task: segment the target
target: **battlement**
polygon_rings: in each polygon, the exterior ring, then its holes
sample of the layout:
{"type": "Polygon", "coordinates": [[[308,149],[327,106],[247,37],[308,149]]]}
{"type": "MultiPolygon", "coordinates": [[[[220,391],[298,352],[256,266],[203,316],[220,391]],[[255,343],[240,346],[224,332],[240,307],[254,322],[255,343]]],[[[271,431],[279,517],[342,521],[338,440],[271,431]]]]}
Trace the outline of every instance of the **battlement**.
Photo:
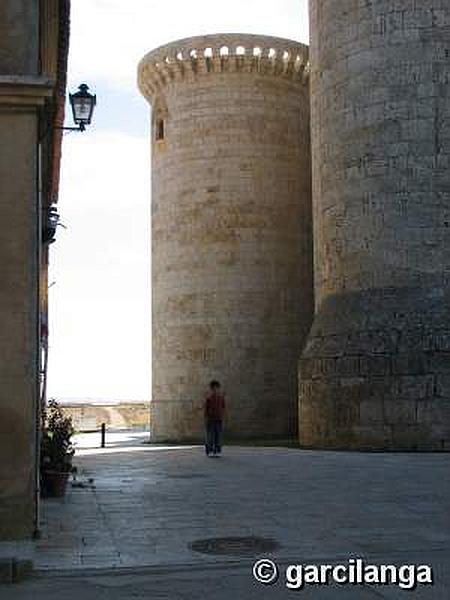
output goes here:
{"type": "Polygon", "coordinates": [[[289,78],[303,84],[307,84],[309,72],[308,46],[294,41],[276,37],[246,34],[216,34],[186,38],[158,48],[145,55],[138,65],[138,87],[150,103],[161,88],[173,81],[186,78],[193,78],[200,74],[232,72],[250,73],[255,72],[268,76],[289,78]]]}

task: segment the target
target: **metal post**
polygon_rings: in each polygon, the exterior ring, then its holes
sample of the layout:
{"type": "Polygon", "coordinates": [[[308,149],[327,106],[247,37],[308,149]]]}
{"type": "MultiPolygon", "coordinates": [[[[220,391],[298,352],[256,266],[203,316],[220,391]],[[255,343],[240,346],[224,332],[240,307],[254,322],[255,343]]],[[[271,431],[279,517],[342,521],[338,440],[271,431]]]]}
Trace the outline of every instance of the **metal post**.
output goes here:
{"type": "Polygon", "coordinates": [[[105,422],[104,424],[103,422],[101,425],[101,447],[104,448],[105,448],[106,426],[105,422]]]}

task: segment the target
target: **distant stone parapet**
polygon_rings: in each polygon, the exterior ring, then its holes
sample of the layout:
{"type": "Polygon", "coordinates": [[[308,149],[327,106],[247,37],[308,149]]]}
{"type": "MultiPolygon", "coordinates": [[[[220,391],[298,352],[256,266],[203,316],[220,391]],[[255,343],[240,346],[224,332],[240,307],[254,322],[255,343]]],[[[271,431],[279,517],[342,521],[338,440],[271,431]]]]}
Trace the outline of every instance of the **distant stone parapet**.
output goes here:
{"type": "Polygon", "coordinates": [[[174,80],[192,77],[199,73],[252,72],[295,79],[306,84],[308,80],[308,47],[297,42],[269,36],[242,34],[218,34],[183,39],[161,47],[149,53],[140,61],[138,69],[138,83],[141,93],[150,101],[161,87],[174,80]]]}
{"type": "Polygon", "coordinates": [[[64,414],[71,417],[76,431],[80,432],[99,431],[103,422],[109,430],[114,429],[130,429],[145,430],[149,429],[150,402],[103,401],[103,402],[90,401],[86,402],[69,402],[61,404],[64,414]]]}

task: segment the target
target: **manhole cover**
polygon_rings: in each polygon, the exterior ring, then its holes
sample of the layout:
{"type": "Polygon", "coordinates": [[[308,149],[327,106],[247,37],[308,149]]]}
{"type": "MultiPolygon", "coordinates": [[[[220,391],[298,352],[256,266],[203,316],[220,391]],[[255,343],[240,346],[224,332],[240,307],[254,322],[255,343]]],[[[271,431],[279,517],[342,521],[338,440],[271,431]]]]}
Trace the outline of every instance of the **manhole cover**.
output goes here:
{"type": "Polygon", "coordinates": [[[205,476],[206,475],[193,473],[194,474],[175,474],[168,475],[166,476],[170,479],[192,479],[205,478],[205,476]]]}
{"type": "Polygon", "coordinates": [[[189,544],[189,548],[194,551],[205,554],[232,556],[253,556],[274,551],[281,547],[279,543],[272,539],[256,537],[225,537],[221,538],[213,538],[197,540],[189,544]]]}

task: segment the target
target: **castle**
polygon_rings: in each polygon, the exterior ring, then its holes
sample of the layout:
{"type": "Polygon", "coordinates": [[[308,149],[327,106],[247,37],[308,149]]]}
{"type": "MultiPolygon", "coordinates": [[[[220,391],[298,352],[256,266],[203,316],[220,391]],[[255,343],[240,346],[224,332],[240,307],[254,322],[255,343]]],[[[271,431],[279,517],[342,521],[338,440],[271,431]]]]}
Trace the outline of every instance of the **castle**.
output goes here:
{"type": "Polygon", "coordinates": [[[440,0],[412,4],[409,0],[321,2],[310,0],[311,47],[278,38],[234,34],[206,36],[177,41],[147,54],[139,64],[139,89],[153,106],[152,175],[153,287],[153,439],[196,440],[201,436],[203,387],[213,376],[223,380],[230,397],[228,432],[233,437],[283,437],[298,429],[302,446],[315,448],[448,450],[450,445],[450,342],[449,285],[450,247],[449,6],[440,0]]]}
{"type": "MultiPolygon", "coordinates": [[[[450,442],[450,33],[450,2],[441,0],[310,0],[311,47],[267,36],[224,35],[182,40],[146,55],[139,67],[139,88],[153,105],[153,265],[154,381],[153,426],[155,439],[198,439],[201,435],[203,386],[214,376],[222,380],[229,394],[228,433],[236,437],[282,437],[299,432],[301,445],[311,448],[449,450],[450,442]]],[[[48,227],[58,192],[69,36],[70,0],[3,0],[0,4],[0,130],[6,151],[0,154],[2,234],[0,256],[3,276],[0,315],[2,337],[0,392],[1,415],[0,558],[10,574],[25,572],[32,562],[32,538],[39,528],[39,447],[41,384],[41,351],[46,345],[48,227]]]]}

